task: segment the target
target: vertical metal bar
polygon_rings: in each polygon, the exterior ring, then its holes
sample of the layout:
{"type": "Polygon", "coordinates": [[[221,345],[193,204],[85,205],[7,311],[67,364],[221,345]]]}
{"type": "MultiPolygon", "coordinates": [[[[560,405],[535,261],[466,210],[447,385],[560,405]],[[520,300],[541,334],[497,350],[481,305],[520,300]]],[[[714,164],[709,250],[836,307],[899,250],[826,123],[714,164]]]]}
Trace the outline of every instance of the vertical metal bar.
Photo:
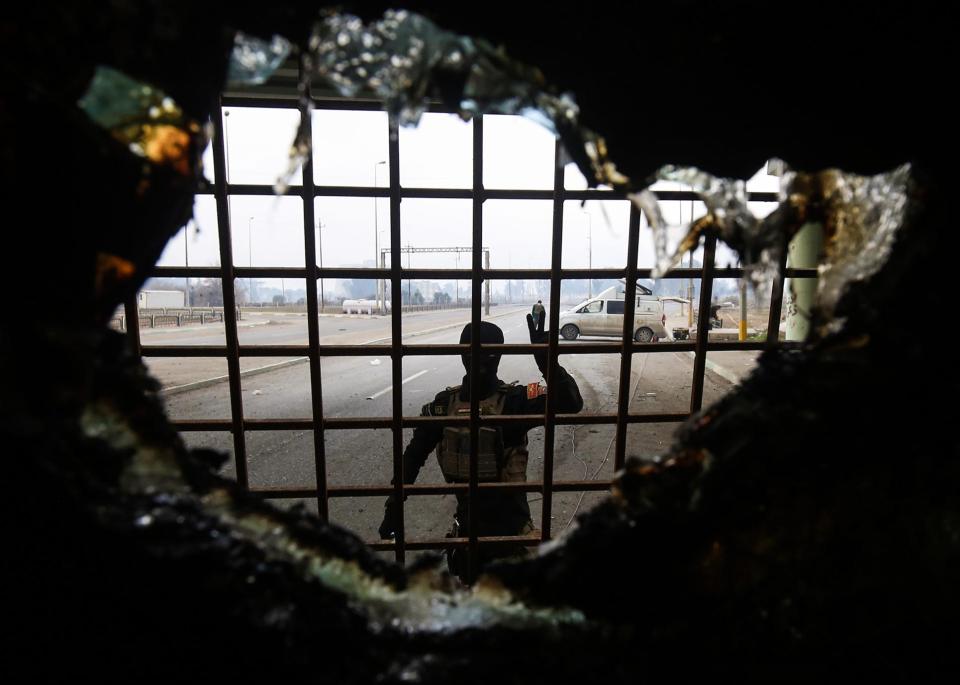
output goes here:
{"type": "Polygon", "coordinates": [[[237,482],[244,490],[249,488],[247,469],[239,361],[237,323],[237,312],[234,286],[235,280],[233,259],[226,170],[222,106],[219,102],[213,120],[215,132],[213,143],[215,180],[214,187],[217,212],[223,303],[223,315],[227,353],[227,361],[237,482]]]}
{"type": "Polygon", "coordinates": [[[405,561],[405,525],[403,467],[402,390],[402,305],[402,261],[399,257],[401,238],[400,211],[400,184],[399,129],[398,124],[392,117],[389,126],[390,214],[391,271],[390,276],[392,307],[391,311],[392,409],[394,499],[399,504],[395,543],[396,561],[402,565],[405,561]]]}
{"type": "Polygon", "coordinates": [[[126,332],[131,348],[137,356],[141,356],[140,328],[139,327],[139,311],[137,299],[137,293],[134,292],[124,300],[124,307],[126,323],[126,332]]]}
{"type": "Polygon", "coordinates": [[[556,398],[558,393],[552,390],[557,373],[558,359],[558,334],[561,282],[560,277],[562,253],[564,171],[562,147],[559,138],[555,142],[552,243],[551,264],[548,355],[547,384],[547,395],[544,424],[544,448],[543,491],[541,529],[542,541],[550,540],[551,534],[551,522],[553,487],[556,398]]]}
{"type": "Polygon", "coordinates": [[[319,351],[319,324],[317,283],[318,277],[315,232],[313,146],[311,112],[308,104],[311,97],[309,79],[303,77],[304,64],[300,62],[301,82],[306,86],[300,106],[301,121],[306,133],[309,149],[303,169],[302,194],[304,221],[305,264],[307,273],[306,288],[311,398],[313,417],[313,432],[318,514],[322,521],[328,521],[327,478],[326,474],[325,441],[323,422],[322,375],[319,351]]]}
{"type": "MultiPolygon", "coordinates": [[[[485,285],[484,289],[485,303],[485,313],[488,317],[490,314],[490,304],[491,290],[489,278],[485,278],[484,281],[485,285]]],[[[484,270],[490,270],[490,254],[488,250],[483,251],[484,261],[484,270]]],[[[475,202],[476,200],[476,194],[475,196],[475,202]]]]}
{"type": "Polygon", "coordinates": [[[701,286],[694,365],[692,384],[690,412],[695,413],[701,410],[702,404],[704,379],[706,364],[707,347],[709,338],[709,310],[712,297],[712,287],[716,245],[716,235],[711,233],[706,236],[704,250],[701,286]]]}
{"type": "Polygon", "coordinates": [[[470,451],[468,494],[468,520],[467,524],[469,543],[468,566],[468,582],[473,582],[477,576],[479,557],[477,502],[478,494],[479,404],[482,399],[478,386],[480,352],[480,335],[482,285],[482,224],[483,194],[482,179],[483,163],[483,116],[479,115],[473,118],[473,176],[472,180],[473,196],[472,202],[471,327],[471,348],[469,373],[470,389],[470,414],[469,429],[470,451]]]}
{"type": "Polygon", "coordinates": [[[766,344],[767,349],[775,348],[779,340],[779,326],[782,309],[783,297],[786,277],[785,273],[788,251],[787,244],[785,241],[779,263],[779,269],[778,274],[773,283],[771,295],[766,344]]]}
{"type": "Polygon", "coordinates": [[[641,213],[635,205],[631,204],[630,212],[624,297],[624,315],[623,319],[621,364],[619,380],[618,407],[615,440],[615,455],[614,467],[617,472],[624,467],[627,436],[627,416],[629,411],[630,391],[636,298],[637,267],[641,218],[641,213]]]}

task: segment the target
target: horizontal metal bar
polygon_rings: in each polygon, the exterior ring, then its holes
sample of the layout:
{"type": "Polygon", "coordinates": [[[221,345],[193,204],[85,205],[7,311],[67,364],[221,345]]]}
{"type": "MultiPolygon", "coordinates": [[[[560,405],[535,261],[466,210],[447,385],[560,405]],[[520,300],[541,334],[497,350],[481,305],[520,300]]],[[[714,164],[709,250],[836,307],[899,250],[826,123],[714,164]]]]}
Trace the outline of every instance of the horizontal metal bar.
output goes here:
{"type": "MultiPolygon", "coordinates": [[[[254,267],[234,267],[237,278],[307,278],[307,269],[303,267],[283,267],[258,266],[254,267]]],[[[386,279],[390,277],[390,270],[361,267],[325,267],[317,270],[317,278],[370,279],[386,279]]],[[[164,277],[219,278],[223,271],[217,267],[156,266],[151,269],[150,276],[160,278],[164,277]]],[[[548,280],[551,274],[549,269],[512,269],[486,269],[481,271],[481,278],[495,280],[548,280]]],[[[439,279],[469,280],[472,276],[471,269],[407,269],[400,267],[403,279],[416,280],[439,279]]],[[[586,269],[561,269],[561,279],[566,280],[595,278],[624,278],[625,268],[606,268],[586,269]]],[[[703,272],[697,268],[675,268],[662,275],[660,279],[699,279],[703,272]]],[[[813,268],[804,269],[788,268],[783,275],[789,278],[818,278],[818,270],[813,268]]],[[[714,270],[715,278],[739,278],[745,276],[742,268],[727,268],[714,270]]],[[[652,268],[638,269],[638,278],[651,278],[652,268]]]]}
{"type": "MultiPolygon", "coordinates": [[[[226,356],[226,347],[222,345],[153,345],[142,347],[142,357],[187,358],[200,357],[213,358],[226,356]]],[[[358,345],[319,345],[319,355],[330,357],[345,357],[392,356],[395,352],[391,344],[358,345]]],[[[240,357],[291,357],[308,356],[309,345],[240,345],[239,352],[240,357]]],[[[458,356],[468,353],[470,348],[468,344],[449,343],[445,344],[426,344],[400,345],[401,356],[458,356]]],[[[563,341],[558,348],[558,355],[615,354],[622,352],[622,342],[569,342],[563,341]]],[[[695,342],[674,342],[636,343],[632,345],[633,354],[695,351],[695,342]]],[[[546,344],[510,343],[506,344],[481,344],[481,350],[504,355],[524,355],[548,349],[546,344]]],[[[764,342],[709,342],[707,351],[754,350],[764,349],[764,342]]],[[[790,341],[780,341],[778,346],[788,350],[798,348],[802,343],[790,341]]]]}
{"type": "Polygon", "coordinates": [[[487,200],[553,200],[554,194],[553,190],[521,189],[497,189],[485,188],[483,191],[483,197],[487,200]]]}
{"type": "Polygon", "coordinates": [[[226,358],[227,354],[227,349],[225,345],[219,345],[203,346],[199,345],[167,346],[154,345],[150,346],[142,346],[142,356],[156,358],[174,358],[178,357],[187,358],[197,358],[201,357],[208,358],[226,358]]]}
{"type": "MultiPolygon", "coordinates": [[[[375,484],[371,485],[328,486],[329,497],[378,497],[393,494],[393,486],[386,484],[375,484]]],[[[468,483],[447,483],[425,484],[405,484],[404,491],[405,495],[416,496],[430,496],[463,493],[468,491],[468,483]]],[[[609,480],[570,480],[553,482],[553,491],[558,492],[583,492],[590,491],[601,492],[608,491],[613,483],[609,480]]],[[[264,497],[280,499],[309,498],[318,496],[315,487],[278,487],[276,488],[256,488],[249,490],[264,497]]],[[[478,486],[481,491],[504,491],[543,492],[544,485],[542,481],[530,481],[526,482],[479,482],[478,486]]]]}
{"type": "Polygon", "coordinates": [[[234,270],[236,278],[250,278],[254,277],[263,278],[279,278],[306,279],[308,273],[306,267],[267,267],[260,266],[256,267],[235,267],[234,270]]]}
{"type": "MultiPolygon", "coordinates": [[[[419,551],[457,547],[470,547],[470,538],[443,538],[438,539],[404,540],[404,549],[419,551]]],[[[543,542],[540,536],[500,536],[498,537],[478,537],[474,543],[480,545],[499,544],[509,542],[531,546],[535,546],[543,542]]],[[[367,545],[375,551],[392,551],[395,547],[395,541],[367,541],[367,545]]]]}
{"type": "Polygon", "coordinates": [[[219,267],[200,267],[162,266],[154,266],[150,272],[150,276],[156,278],[182,278],[186,277],[193,278],[220,278],[224,271],[219,267]]]}
{"type": "MultiPolygon", "coordinates": [[[[237,94],[229,89],[222,95],[221,102],[224,107],[275,108],[296,110],[299,105],[299,96],[292,87],[290,95],[274,93],[259,95],[252,93],[237,94]]],[[[384,111],[384,105],[380,100],[364,97],[352,97],[342,98],[338,96],[327,96],[314,92],[311,98],[315,110],[364,111],[384,111]]],[[[444,105],[438,101],[432,100],[426,102],[427,111],[433,113],[457,114],[456,110],[444,105]]]]}
{"type": "Polygon", "coordinates": [[[402,199],[461,199],[468,200],[473,199],[473,190],[469,188],[417,188],[403,187],[400,192],[402,199]]]}
{"type": "Polygon", "coordinates": [[[227,193],[231,196],[265,196],[274,197],[278,196],[299,197],[304,193],[303,186],[298,184],[292,184],[286,187],[283,193],[277,193],[274,185],[268,184],[237,184],[231,183],[227,185],[227,193]]]}
{"type": "MultiPolygon", "coordinates": [[[[390,417],[342,417],[323,419],[323,430],[370,430],[389,429],[392,425],[390,417]]],[[[313,420],[309,417],[281,419],[243,419],[243,429],[254,431],[281,430],[304,430],[313,428],[313,420]]],[[[232,422],[227,419],[182,419],[170,421],[174,428],[184,432],[226,432],[232,430],[232,422]]],[[[617,414],[558,414],[556,418],[556,425],[611,425],[617,422],[617,414]]],[[[427,425],[434,426],[469,426],[469,418],[441,416],[436,417],[408,416],[401,419],[402,428],[413,428],[427,425]]],[[[480,417],[480,424],[495,426],[542,425],[545,415],[501,415],[480,417]]],[[[689,419],[690,413],[650,413],[646,414],[627,414],[626,423],[675,423],[689,419]]]]}
{"type": "MultiPolygon", "coordinates": [[[[597,200],[608,201],[606,200],[620,201],[627,200],[627,192],[604,189],[586,189],[584,190],[563,190],[559,191],[562,200],[566,201],[577,200],[581,201],[588,200],[597,200]]],[[[694,195],[692,199],[698,199],[694,195]]]]}
{"type": "Polygon", "coordinates": [[[294,418],[282,419],[278,418],[264,419],[243,418],[243,429],[246,431],[283,431],[312,430],[314,426],[314,422],[312,418],[294,418]]]}

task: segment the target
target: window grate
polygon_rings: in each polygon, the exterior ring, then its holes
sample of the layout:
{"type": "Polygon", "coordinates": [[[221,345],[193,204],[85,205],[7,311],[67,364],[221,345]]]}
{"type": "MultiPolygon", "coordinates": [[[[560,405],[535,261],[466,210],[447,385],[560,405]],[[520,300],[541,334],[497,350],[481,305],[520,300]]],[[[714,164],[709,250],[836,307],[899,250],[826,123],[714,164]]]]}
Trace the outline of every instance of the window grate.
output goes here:
{"type": "MultiPolygon", "coordinates": [[[[816,277],[816,269],[782,269],[772,289],[767,340],[760,342],[711,342],[703,334],[694,342],[638,343],[631,337],[635,298],[625,297],[624,328],[619,342],[587,343],[563,347],[563,354],[620,354],[619,396],[615,413],[588,415],[556,414],[555,393],[548,393],[544,415],[480,417],[478,396],[471,396],[469,417],[403,417],[402,360],[408,355],[459,355],[469,351],[475,361],[483,349],[509,356],[546,348],[548,355],[547,387],[557,374],[561,280],[580,278],[623,278],[630,293],[638,278],[649,277],[651,270],[636,267],[642,215],[631,207],[625,268],[561,269],[564,201],[592,199],[623,199],[621,192],[565,189],[563,157],[558,142],[554,152],[554,188],[548,191],[486,190],[483,186],[483,116],[473,119],[473,180],[471,189],[412,189],[400,187],[399,132],[391,125],[389,132],[389,187],[315,186],[312,154],[305,163],[302,185],[289,187],[285,193],[303,200],[305,268],[243,267],[234,266],[228,200],[230,195],[274,195],[272,186],[227,184],[222,108],[226,106],[297,108],[313,146],[308,105],[295,99],[221,97],[220,116],[214,118],[214,185],[200,192],[213,194],[216,201],[221,267],[154,267],[153,277],[219,277],[223,285],[225,346],[141,346],[135,296],[125,303],[128,334],[135,350],[145,357],[211,357],[227,359],[231,418],[220,420],[180,420],[171,422],[179,431],[229,431],[233,437],[237,482],[241,487],[273,499],[316,498],[320,520],[328,520],[330,498],[393,495],[399,503],[409,496],[467,493],[471,502],[482,489],[510,489],[543,494],[540,535],[490,538],[478,536],[476,517],[468,517],[466,538],[407,539],[402,511],[395,541],[369,541],[373,549],[394,551],[397,561],[404,563],[406,551],[467,546],[473,575],[478,546],[507,540],[532,545],[550,539],[553,492],[608,491],[610,480],[553,480],[555,426],[559,425],[615,425],[614,469],[624,467],[628,425],[684,421],[702,408],[707,351],[758,350],[797,345],[778,341],[777,331],[781,313],[785,277],[816,277]],[[480,323],[483,279],[550,279],[549,340],[545,345],[513,344],[481,345],[476,337],[471,344],[403,344],[401,337],[402,306],[392,307],[390,345],[320,345],[317,281],[322,278],[374,278],[389,281],[393,303],[400,303],[403,279],[470,279],[472,292],[471,321],[475,331],[480,323]],[[318,197],[388,198],[390,210],[390,252],[401,254],[401,199],[406,198],[458,198],[472,201],[472,263],[470,269],[403,269],[400,259],[391,259],[390,268],[317,267],[314,200],[318,197]],[[469,483],[404,485],[402,475],[403,429],[429,424],[469,426],[471,450],[476,453],[480,425],[517,425],[544,426],[544,466],[542,480],[519,483],[479,483],[476,460],[472,460],[469,483]],[[483,267],[483,204],[486,199],[552,200],[552,248],[550,269],[491,269],[483,267]],[[252,278],[304,278],[306,282],[308,345],[240,345],[238,335],[235,279],[252,278]],[[309,364],[312,417],[290,419],[244,419],[239,358],[246,356],[307,357],[309,364]],[[324,417],[322,359],[331,356],[391,356],[392,415],[384,418],[330,418],[324,417]],[[313,434],[316,487],[251,488],[248,480],[246,431],[309,430],[313,434]],[[630,414],[631,358],[636,353],[694,352],[695,357],[689,412],[630,414]],[[392,430],[393,484],[359,486],[328,485],[325,431],[386,428],[392,430]]],[[[742,278],[742,268],[715,269],[716,238],[707,238],[702,268],[675,268],[663,278],[698,278],[701,282],[697,329],[706,330],[714,278],[742,278]]],[[[379,104],[362,101],[313,99],[315,109],[379,109],[379,104]]],[[[673,191],[658,193],[665,200],[697,200],[693,192],[673,191]]],[[[775,193],[750,193],[750,200],[777,201],[775,193]]],[[[472,363],[469,373],[475,381],[477,368],[472,363]]]]}

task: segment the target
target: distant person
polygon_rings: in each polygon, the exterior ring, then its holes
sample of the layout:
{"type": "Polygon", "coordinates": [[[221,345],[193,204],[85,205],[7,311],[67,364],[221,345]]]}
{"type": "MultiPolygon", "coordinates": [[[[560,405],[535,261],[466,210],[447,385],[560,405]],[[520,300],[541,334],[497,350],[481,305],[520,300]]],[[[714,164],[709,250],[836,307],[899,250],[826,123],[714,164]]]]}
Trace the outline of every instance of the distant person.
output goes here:
{"type": "Polygon", "coordinates": [[[540,299],[532,306],[532,317],[534,322],[539,322],[540,320],[541,314],[545,314],[545,309],[540,299]]]}
{"type": "MultiPolygon", "coordinates": [[[[467,426],[437,427],[423,424],[417,427],[403,455],[403,483],[411,485],[434,448],[446,482],[469,482],[470,432],[467,426]]],[[[481,428],[478,438],[478,475],[482,482],[523,482],[527,480],[527,432],[538,424],[481,428]]],[[[500,354],[483,354],[478,370],[480,412],[485,415],[544,414],[547,388],[536,382],[526,385],[506,384],[497,377],[500,354]]],[[[535,530],[525,491],[480,491],[473,507],[479,536],[509,536],[530,534],[535,530]]],[[[470,354],[464,354],[461,359],[467,372],[460,386],[450,387],[438,393],[433,401],[422,407],[421,416],[470,416],[470,354]]],[[[552,381],[550,392],[557,393],[556,410],[562,413],[581,412],[583,402],[577,382],[558,364],[556,379],[552,381]]],[[[493,559],[529,555],[529,548],[517,542],[479,546],[478,570],[493,559]]],[[[385,514],[379,529],[380,538],[387,539],[395,534],[400,505],[391,497],[385,502],[385,514]]],[[[465,537],[468,508],[468,494],[458,492],[454,525],[448,537],[465,537]]],[[[451,573],[466,581],[468,569],[466,549],[447,551],[447,560],[451,573]]],[[[479,330],[480,343],[503,344],[503,331],[493,323],[481,320],[479,330]]],[[[526,315],[531,343],[546,343],[548,336],[544,329],[543,307],[536,323],[530,314],[526,315]]],[[[547,373],[547,352],[538,350],[533,356],[541,373],[547,373]]],[[[471,325],[467,324],[460,335],[460,343],[470,343],[472,336],[471,325]]]]}

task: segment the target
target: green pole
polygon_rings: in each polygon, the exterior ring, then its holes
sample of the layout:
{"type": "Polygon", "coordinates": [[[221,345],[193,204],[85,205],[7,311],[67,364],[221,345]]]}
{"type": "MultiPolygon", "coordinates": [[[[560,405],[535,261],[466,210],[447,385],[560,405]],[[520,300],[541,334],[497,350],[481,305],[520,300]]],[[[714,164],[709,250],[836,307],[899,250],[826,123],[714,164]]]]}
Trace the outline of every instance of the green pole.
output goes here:
{"type": "MultiPolygon", "coordinates": [[[[806,278],[800,279],[792,278],[790,287],[791,301],[788,311],[786,331],[786,339],[790,341],[801,341],[806,339],[810,330],[810,312],[814,302],[817,283],[816,278],[806,278]]],[[[822,225],[818,223],[808,223],[803,226],[788,244],[788,266],[795,268],[817,268],[823,245],[823,234],[822,225]]]]}

